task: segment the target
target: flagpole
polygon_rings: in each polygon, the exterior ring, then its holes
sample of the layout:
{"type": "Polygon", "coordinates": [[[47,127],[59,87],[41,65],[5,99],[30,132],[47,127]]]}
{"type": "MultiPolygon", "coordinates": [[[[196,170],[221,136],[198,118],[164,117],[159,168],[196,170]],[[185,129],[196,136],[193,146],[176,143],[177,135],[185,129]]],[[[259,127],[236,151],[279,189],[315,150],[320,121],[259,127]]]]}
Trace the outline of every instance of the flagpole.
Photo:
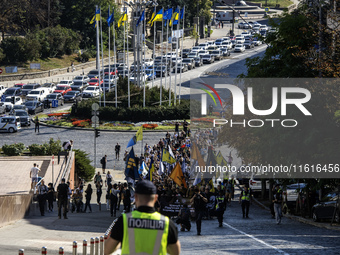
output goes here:
{"type": "MultiPolygon", "coordinates": [[[[168,19],[166,19],[167,32],[166,33],[166,69],[167,71],[168,63],[168,54],[167,56],[168,52],[168,19]]],[[[166,74],[165,81],[165,90],[167,87],[167,76],[166,74]]],[[[169,5],[168,8],[169,10],[169,5]]]]}
{"type": "MultiPolygon", "coordinates": [[[[105,69],[104,68],[104,61],[103,46],[102,28],[102,21],[101,8],[100,11],[100,24],[101,40],[101,44],[102,60],[102,67],[100,71],[99,72],[99,88],[101,88],[101,79],[102,78],[100,74],[101,70],[105,69]]],[[[102,93],[101,89],[100,90],[100,98],[101,100],[102,93]]],[[[105,105],[105,96],[104,98],[104,107],[105,105]]]]}
{"type": "MultiPolygon", "coordinates": [[[[171,97],[172,81],[172,77],[170,73],[169,82],[169,86],[170,92],[169,90],[170,96],[169,98],[170,102],[170,106],[171,104],[171,97]]],[[[171,51],[172,49],[173,36],[172,38],[173,31],[173,22],[171,22],[171,27],[170,31],[171,35],[171,51]]],[[[171,64],[172,66],[172,61],[170,62],[171,64]]],[[[173,13],[172,14],[173,16],[173,13]]],[[[170,23],[169,24],[170,26],[170,23]]]]}
{"type": "MultiPolygon", "coordinates": [[[[109,48],[109,58],[108,62],[109,66],[109,79],[108,84],[109,82],[108,86],[109,84],[108,88],[110,88],[110,79],[111,75],[110,62],[110,24],[108,24],[108,34],[109,40],[108,44],[109,48]]],[[[103,80],[104,96],[104,108],[105,106],[105,96],[106,88],[103,80]]],[[[108,14],[108,18],[110,18],[110,6],[109,4],[108,11],[109,9],[108,14]]],[[[105,75],[105,74],[106,73],[102,74],[105,75]]]]}
{"type": "MultiPolygon", "coordinates": [[[[184,37],[185,21],[184,16],[185,18],[185,4],[183,7],[183,25],[182,30],[183,28],[182,36],[181,51],[181,56],[183,62],[183,49],[184,37]]],[[[179,91],[179,103],[180,105],[181,97],[181,80],[182,74],[182,70],[181,68],[180,76],[179,91]]],[[[195,61],[194,64],[195,66],[195,61]]]]}
{"type": "MultiPolygon", "coordinates": [[[[169,86],[169,106],[171,106],[171,75],[170,73],[169,86]]],[[[168,40],[169,35],[168,34],[168,29],[169,25],[168,20],[170,19],[167,19],[167,40],[168,40]]],[[[169,42],[167,41],[167,50],[168,48],[168,44],[169,42]]],[[[170,66],[172,62],[173,61],[170,61],[170,66]]],[[[169,5],[168,8],[169,10],[169,5]]],[[[171,48],[172,50],[172,45],[171,48]]],[[[171,70],[171,65],[170,68],[171,70]]]]}
{"type": "MultiPolygon", "coordinates": [[[[128,33],[129,27],[126,32],[126,36],[127,52],[127,59],[128,75],[128,108],[130,108],[130,76],[129,61],[129,54],[128,39],[128,33]]],[[[124,20],[124,31],[125,33],[125,29],[126,23],[124,20]]]]}
{"type": "MultiPolygon", "coordinates": [[[[113,34],[113,38],[114,52],[114,56],[115,72],[115,83],[114,81],[115,85],[115,106],[117,109],[117,64],[116,53],[115,36],[115,23],[113,20],[113,28],[112,26],[113,34]]],[[[113,16],[114,14],[114,7],[113,9],[113,16]]]]}
{"type": "MultiPolygon", "coordinates": [[[[124,17],[123,17],[121,22],[124,22],[123,39],[123,55],[124,55],[123,60],[124,66],[126,63],[126,58],[125,43],[126,43],[125,40],[125,22],[123,21],[124,17]]],[[[124,2],[124,10],[123,15],[125,15],[126,7],[124,2]]],[[[123,68],[123,75],[125,79],[125,68],[123,68]]]]}
{"type": "MultiPolygon", "coordinates": [[[[155,67],[154,63],[155,59],[155,48],[156,32],[156,24],[153,24],[155,22],[152,22],[153,27],[154,25],[154,32],[153,47],[153,66],[152,81],[152,87],[154,87],[154,81],[155,77],[153,76],[155,72],[154,66],[155,67]]],[[[154,7],[154,12],[156,17],[156,4],[154,7]]],[[[163,16],[162,14],[162,18],[163,20],[163,16]]]]}
{"type": "Polygon", "coordinates": [[[164,51],[163,46],[164,48],[163,43],[163,31],[164,21],[163,21],[164,19],[162,18],[162,22],[161,39],[161,47],[162,45],[161,52],[161,63],[160,68],[161,66],[160,75],[161,75],[160,78],[161,78],[160,83],[160,105],[162,105],[162,86],[163,74],[162,70],[163,72],[163,49],[164,51]]]}
{"type": "Polygon", "coordinates": [[[143,77],[142,75],[143,79],[143,83],[144,87],[143,92],[143,107],[145,107],[145,92],[146,82],[145,65],[145,38],[146,40],[145,26],[146,22],[144,21],[146,20],[145,17],[146,13],[145,15],[145,8],[143,12],[144,12],[143,28],[143,32],[144,36],[143,37],[143,77]]]}
{"type": "MultiPolygon", "coordinates": [[[[96,69],[100,69],[100,61],[99,46],[100,48],[99,43],[99,28],[98,23],[96,19],[97,19],[97,14],[96,15],[95,13],[95,18],[96,34],[96,46],[97,50],[96,57],[96,69]]],[[[96,5],[96,13],[97,13],[98,9],[98,5],[96,5]]]]}
{"type": "MultiPolygon", "coordinates": [[[[178,16],[177,23],[176,40],[176,55],[175,72],[175,83],[174,87],[175,91],[174,100],[174,105],[176,105],[177,93],[177,77],[178,69],[177,71],[178,67],[178,35],[177,35],[179,27],[179,18],[178,16]]],[[[180,10],[179,5],[178,7],[177,5],[177,9],[179,13],[178,14],[179,16],[180,10]]],[[[176,19],[176,14],[175,17],[176,19]]]]}

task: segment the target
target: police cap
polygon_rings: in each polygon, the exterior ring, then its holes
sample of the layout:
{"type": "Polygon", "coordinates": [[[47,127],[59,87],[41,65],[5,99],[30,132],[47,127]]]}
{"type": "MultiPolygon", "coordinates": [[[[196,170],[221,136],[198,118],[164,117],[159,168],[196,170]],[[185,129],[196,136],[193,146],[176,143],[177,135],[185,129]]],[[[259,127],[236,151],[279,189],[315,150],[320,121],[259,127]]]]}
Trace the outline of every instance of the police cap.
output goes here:
{"type": "Polygon", "coordinates": [[[139,194],[148,195],[156,194],[157,192],[156,186],[151,182],[146,180],[141,180],[143,181],[139,181],[136,185],[135,193],[139,194]]]}

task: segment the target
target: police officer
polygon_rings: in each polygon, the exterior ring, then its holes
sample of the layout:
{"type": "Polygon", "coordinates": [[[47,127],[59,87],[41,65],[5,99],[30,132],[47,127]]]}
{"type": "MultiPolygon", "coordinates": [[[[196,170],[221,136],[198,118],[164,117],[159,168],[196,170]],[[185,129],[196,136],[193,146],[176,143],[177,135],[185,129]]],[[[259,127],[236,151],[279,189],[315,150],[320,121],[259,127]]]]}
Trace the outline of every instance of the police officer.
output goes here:
{"type": "Polygon", "coordinates": [[[242,207],[243,218],[250,218],[248,217],[249,211],[249,207],[251,199],[251,196],[250,191],[247,186],[245,186],[243,191],[242,189],[239,200],[239,204],[240,202],[242,207]]]}
{"type": "Polygon", "coordinates": [[[112,228],[110,236],[105,242],[104,253],[105,255],[113,253],[121,242],[122,254],[167,254],[175,255],[180,253],[180,243],[178,239],[178,233],[175,224],[167,217],[155,211],[154,206],[158,197],[155,185],[149,181],[144,180],[137,183],[134,196],[137,209],[130,213],[123,214],[112,228]]]}
{"type": "Polygon", "coordinates": [[[276,222],[278,224],[280,224],[281,223],[282,211],[283,193],[279,185],[277,184],[276,183],[274,194],[274,200],[273,198],[274,207],[276,222]]]}
{"type": "Polygon", "coordinates": [[[219,193],[216,198],[216,213],[219,224],[219,227],[222,227],[223,219],[223,215],[226,208],[227,202],[227,201],[225,197],[224,191],[220,190],[219,193]]]}

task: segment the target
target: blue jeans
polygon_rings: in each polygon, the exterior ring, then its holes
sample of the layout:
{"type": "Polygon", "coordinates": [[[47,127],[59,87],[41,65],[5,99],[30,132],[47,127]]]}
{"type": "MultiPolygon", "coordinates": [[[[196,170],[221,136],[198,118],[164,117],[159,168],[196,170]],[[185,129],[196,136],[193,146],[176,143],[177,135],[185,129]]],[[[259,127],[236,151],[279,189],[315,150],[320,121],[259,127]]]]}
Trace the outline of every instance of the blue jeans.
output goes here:
{"type": "Polygon", "coordinates": [[[277,224],[281,223],[282,211],[282,207],[281,203],[274,203],[274,204],[275,217],[277,224]]]}

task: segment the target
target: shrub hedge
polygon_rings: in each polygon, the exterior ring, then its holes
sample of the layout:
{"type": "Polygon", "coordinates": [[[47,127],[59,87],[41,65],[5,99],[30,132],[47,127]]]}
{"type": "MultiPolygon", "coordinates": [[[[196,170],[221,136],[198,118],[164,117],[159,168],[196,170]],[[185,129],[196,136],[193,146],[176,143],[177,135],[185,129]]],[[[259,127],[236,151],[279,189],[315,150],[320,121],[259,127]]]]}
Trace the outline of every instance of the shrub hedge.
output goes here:
{"type": "Polygon", "coordinates": [[[8,145],[6,144],[2,146],[2,150],[5,155],[10,156],[17,156],[21,154],[25,148],[25,145],[22,143],[17,143],[19,144],[14,144],[8,145]]]}

